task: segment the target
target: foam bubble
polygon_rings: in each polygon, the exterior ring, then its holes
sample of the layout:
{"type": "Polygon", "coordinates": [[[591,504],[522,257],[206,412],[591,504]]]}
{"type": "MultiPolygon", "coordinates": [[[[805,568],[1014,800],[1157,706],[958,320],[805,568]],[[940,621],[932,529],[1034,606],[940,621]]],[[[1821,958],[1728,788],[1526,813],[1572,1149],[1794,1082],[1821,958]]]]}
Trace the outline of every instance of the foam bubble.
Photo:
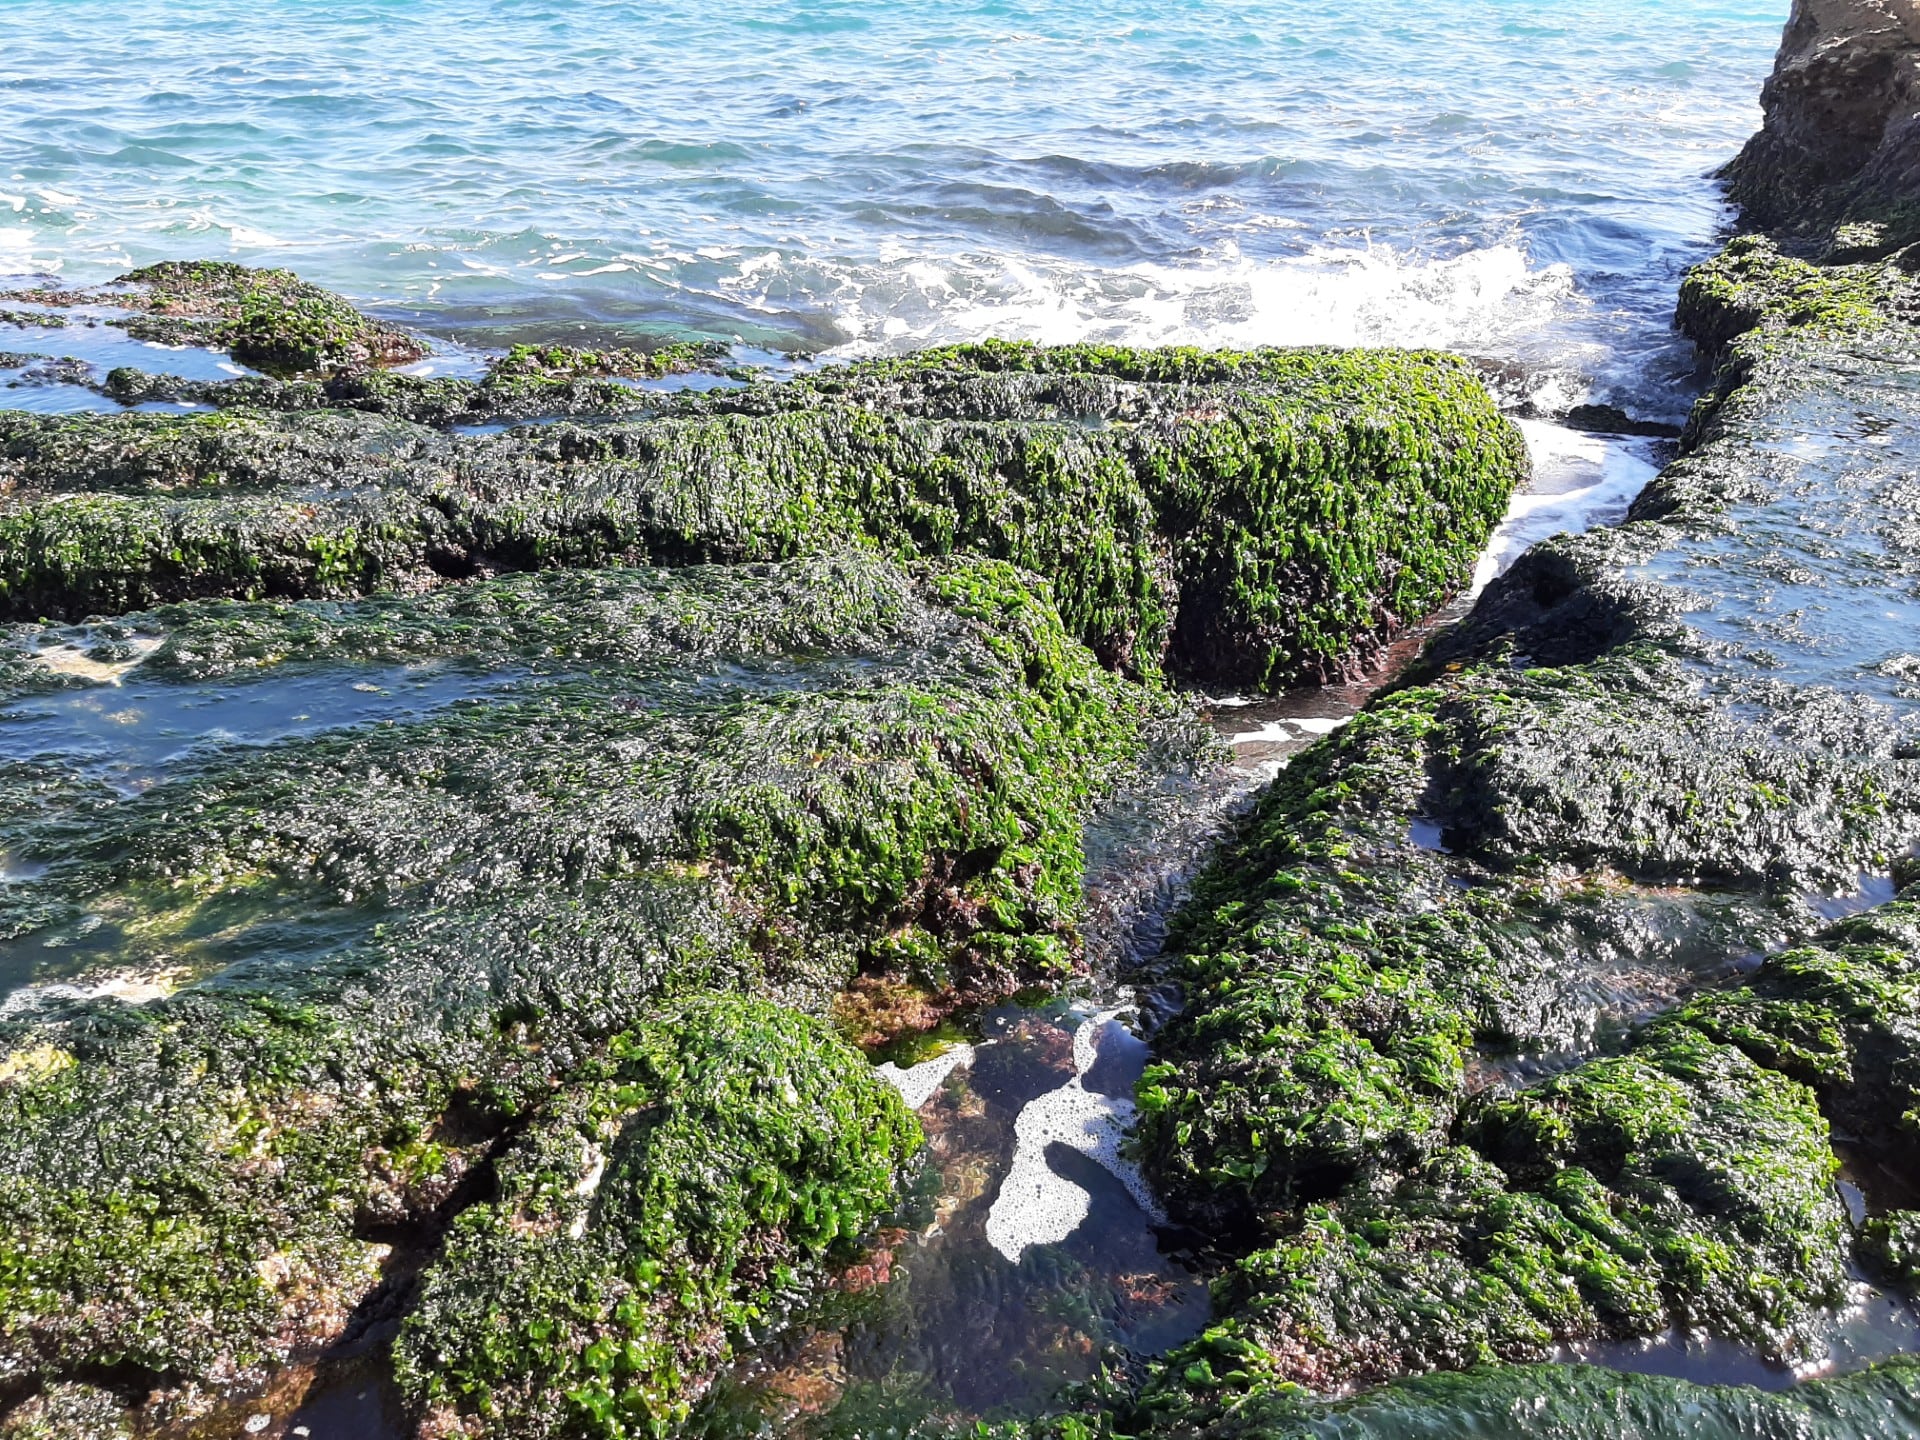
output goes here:
{"type": "Polygon", "coordinates": [[[903,1070],[893,1062],[886,1062],[875,1068],[875,1074],[898,1090],[908,1109],[917,1111],[926,1105],[954,1071],[971,1065],[975,1057],[975,1047],[967,1044],[957,1044],[933,1058],[903,1070]]]}
{"type": "Polygon", "coordinates": [[[221,218],[208,208],[191,211],[183,228],[188,234],[210,231],[224,232],[231,246],[263,248],[279,246],[282,242],[272,235],[239,222],[231,222],[221,218]]]}
{"type": "Polygon", "coordinates": [[[1034,257],[889,255],[876,265],[768,263],[770,256],[723,279],[718,288],[736,302],[762,309],[804,294],[825,305],[849,340],[830,354],[841,357],[992,337],[1055,343],[1090,341],[1144,345],[1193,344],[1215,347],[1326,344],[1499,348],[1505,339],[1537,330],[1565,307],[1582,305],[1566,265],[1532,266],[1519,245],[1502,244],[1440,259],[1414,257],[1384,246],[1322,247],[1284,260],[1247,259],[1230,243],[1198,262],[1103,267],[1034,257]]]}
{"type": "Polygon", "coordinates": [[[1506,516],[1478,563],[1469,597],[1476,597],[1534,543],[1560,532],[1577,532],[1623,520],[1633,500],[1658,471],[1645,442],[1589,435],[1542,422],[1520,421],[1533,464],[1534,478],[1529,490],[1513,496],[1506,516]]]}
{"type": "Polygon", "coordinates": [[[1121,1181],[1138,1205],[1156,1223],[1164,1223],[1165,1215],[1137,1166],[1122,1155],[1122,1144],[1137,1115],[1133,1100],[1087,1091],[1083,1079],[1096,1062],[1100,1029],[1123,1012],[1112,1009],[1086,1020],[1075,1032],[1073,1044],[1075,1074],[1067,1083],[1027,1104],[1015,1121],[1015,1156],[988,1215],[984,1230],[991,1246],[1015,1264],[1028,1247],[1065,1241],[1087,1219],[1092,1199],[1084,1188],[1056,1174],[1045,1161],[1048,1147],[1062,1143],[1090,1157],[1121,1181]]]}
{"type": "Polygon", "coordinates": [[[1288,717],[1268,721],[1256,729],[1233,733],[1229,738],[1229,743],[1238,746],[1277,743],[1289,743],[1303,735],[1316,738],[1328,735],[1349,723],[1350,717],[1288,717]]]}

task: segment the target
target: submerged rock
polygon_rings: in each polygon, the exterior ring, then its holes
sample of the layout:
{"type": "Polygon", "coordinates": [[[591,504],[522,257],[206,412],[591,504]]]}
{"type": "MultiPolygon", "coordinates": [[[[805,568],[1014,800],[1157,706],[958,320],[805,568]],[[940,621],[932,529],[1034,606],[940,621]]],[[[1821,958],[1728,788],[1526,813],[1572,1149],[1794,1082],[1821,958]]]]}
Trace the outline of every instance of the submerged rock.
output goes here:
{"type": "MultiPolygon", "coordinates": [[[[163,262],[127,273],[111,285],[88,290],[32,290],[12,292],[10,298],[43,307],[94,306],[119,311],[106,320],[135,338],[165,345],[197,345],[226,350],[240,363],[277,374],[326,373],[405,363],[428,353],[420,339],[368,318],[343,299],[284,270],[258,270],[224,261],[163,262]]],[[[15,322],[58,326],[63,318],[43,310],[15,322]]]]}

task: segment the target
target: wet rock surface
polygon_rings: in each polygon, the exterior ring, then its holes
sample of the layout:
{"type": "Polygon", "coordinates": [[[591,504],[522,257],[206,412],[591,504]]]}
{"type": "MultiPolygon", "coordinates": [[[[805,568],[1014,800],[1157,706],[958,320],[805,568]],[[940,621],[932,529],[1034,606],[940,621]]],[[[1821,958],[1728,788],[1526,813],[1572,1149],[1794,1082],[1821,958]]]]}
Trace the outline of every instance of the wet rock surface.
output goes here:
{"type": "Polygon", "coordinates": [[[1920,452],[1920,271],[1903,202],[1914,21],[1904,4],[1798,5],[1761,135],[1732,172],[1754,234],[1687,277],[1678,318],[1714,374],[1669,464],[1616,526],[1535,544],[1357,715],[1294,717],[1275,769],[1169,923],[1128,895],[1189,888],[1176,864],[1126,866],[1100,815],[1205,840],[1167,817],[1218,762],[1166,679],[1257,689],[1355,677],[1469,577],[1525,459],[1466,364],[1432,355],[970,346],[768,380],[705,352],[517,351],[470,374],[406,374],[413,341],[284,274],[163,266],[109,292],[25,297],[37,316],[216,346],[254,374],[93,373],[22,351],[9,374],[176,413],[0,416],[0,602],[19,623],[0,674],[0,1369],[7,1435],[242,1425],[233,1400],[393,1350],[384,1424],[423,1436],[814,1435],[1446,1436],[1513,1424],[1549,1436],[1878,1436],[1920,1426],[1912,1365],[1900,1359],[1775,1393],[1560,1362],[1702,1344],[1785,1381],[1905,1347],[1840,1339],[1850,1313],[1906,1309],[1920,1261],[1912,1133],[1920,1107],[1920,689],[1912,458],[1920,452]],[[1150,1057],[1107,1008],[978,1009],[1080,973],[1089,951],[1140,970],[1150,1057]],[[978,1330],[969,1366],[939,1332],[978,1330]]]}
{"type": "MultiPolygon", "coordinates": [[[[94,656],[157,633],[149,685],[266,687],[325,666],[342,689],[391,672],[364,663],[373,654],[524,671],[512,692],[457,696],[427,713],[285,740],[212,728],[161,778],[119,793],[89,776],[96,759],[40,750],[8,767],[9,852],[22,872],[6,893],[18,984],[7,1004],[0,1204],[8,1212],[7,1376],[18,1387],[118,1356],[120,1382],[168,1416],[400,1307],[445,1227],[562,1141],[541,1139],[593,1076],[616,1117],[634,1109],[620,1056],[715,1034],[709,1011],[671,1009],[675,994],[731,989],[818,1006],[863,963],[986,994],[1072,972],[1081,816],[1160,724],[1154,703],[1097,668],[1011,570],[972,563],[915,576],[869,557],[787,567],[521,576],[431,597],[334,607],[227,605],[130,618],[91,639],[94,656]],[[159,997],[129,1004],[110,988],[131,970],[157,973],[159,997]]],[[[804,1210],[754,1208],[720,1238],[637,1231],[608,1211],[610,1265],[681,1267],[732,1247],[745,1268],[716,1278],[709,1309],[631,1319],[635,1344],[665,1326],[680,1378],[626,1407],[666,1416],[703,1369],[690,1341],[717,1355],[732,1306],[790,1291],[799,1262],[854,1234],[890,1194],[917,1133],[887,1089],[843,1042],[819,1027],[792,1036],[791,1083],[845,1117],[739,1169],[804,1191],[804,1210]],[[815,1174],[807,1157],[829,1141],[859,1152],[815,1174]]],[[[433,1374],[488,1375],[506,1396],[535,1354],[582,1354],[610,1320],[580,1323],[482,1363],[440,1337],[417,1393],[440,1396],[433,1374]]],[[[786,1104],[784,1082],[757,1071],[787,1012],[759,1003],[732,1019],[752,1034],[699,1072],[786,1104]]],[[[81,683],[24,652],[13,692],[76,693],[81,683]]],[[[613,1172],[631,1125],[606,1119],[613,1172]]],[[[113,689],[137,732],[142,692],[113,689]]]]}
{"type": "MultiPolygon", "coordinates": [[[[1546,1356],[1566,1340],[1695,1329],[1738,1338],[1785,1362],[1819,1361],[1826,1315],[1847,1304],[1855,1235],[1834,1191],[1834,1132],[1903,1176],[1904,1033],[1920,1019],[1902,979],[1916,959],[1903,904],[1828,928],[1829,915],[1891,895],[1920,829],[1910,693],[1884,651],[1910,607],[1916,560],[1905,521],[1916,408],[1907,328],[1883,309],[1864,326],[1758,325],[1685,455],[1642,496],[1624,526],[1538,545],[1491,587],[1469,618],[1434,643],[1416,674],[1278,780],[1175,928],[1172,948],[1190,1003],[1166,1029],[1141,1091],[1148,1153],[1185,1211],[1243,1252],[1226,1283],[1228,1319],[1195,1347],[1172,1390],[1217,1406],[1286,1378],[1325,1388],[1417,1370],[1546,1356]],[[1746,986],[1728,981],[1766,954],[1746,986]]],[[[1897,1225],[1873,1228],[1883,1267],[1900,1263],[1897,1225]]]]}
{"type": "MultiPolygon", "coordinates": [[[[1517,1366],[1635,1337],[1720,1336],[1779,1366],[1817,1374],[1868,1276],[1898,1292],[1911,1283],[1914,996],[1913,849],[1920,836],[1913,701],[1904,649],[1919,559],[1909,522],[1920,413],[1912,258],[1855,227],[1795,258],[1800,238],[1744,237],[1686,280],[1679,319],[1716,372],[1672,463],[1613,528],[1544,541],[1519,559],[1395,687],[1280,775],[1173,921],[1167,956],[1186,1003],[1159,1032],[1139,1090],[1143,1149],[1175,1212],[1211,1236],[1226,1258],[1209,1332],[1140,1375],[1089,1394],[1079,1421],[1127,1434],[1457,1434],[1524,1409],[1530,1435],[1892,1434],[1912,1429],[1911,1371],[1898,1361],[1782,1397],[1561,1367],[1517,1366]],[[1427,1370],[1463,1371],[1331,1406],[1305,1399],[1427,1370]]],[[[1790,35],[1765,137],[1741,161],[1737,194],[1788,128],[1794,71],[1860,57],[1790,35]]],[[[1853,191],[1819,213],[1797,198],[1810,231],[1829,237],[1853,191]]],[[[1827,24],[1837,7],[1801,6],[1795,25],[1827,24]]]]}
{"type": "MultiPolygon", "coordinates": [[[[162,265],[95,292],[32,292],[12,320],[48,348],[10,369],[137,408],[0,415],[0,591],[15,622],[0,653],[0,1396],[7,1433],[297,1434],[311,1416],[440,1436],[606,1436],[674,1430],[742,1345],[764,1343],[821,1293],[885,1288],[927,1132],[849,1037],[886,1044],[1017,991],[1058,989],[1145,925],[1128,864],[1095,817],[1186,835],[1218,749],[1165,678],[1199,673],[1259,686],[1351,673],[1458,587],[1527,467],[1524,447],[1464,364],[1440,355],[1315,351],[1228,354],[982,345],[767,382],[738,370],[707,390],[646,389],[675,374],[729,368],[711,350],[517,350],[470,374],[408,374],[420,343],[281,271],[162,265]],[[99,365],[45,337],[94,329],[120,336],[95,350],[186,344],[186,378],[99,365]],[[460,434],[479,419],[572,416],[591,420],[460,434]]],[[[1066,1308],[1004,1326],[1010,1366],[1043,1340],[1060,1352],[1017,1385],[960,1390],[1040,1406],[1118,1341],[1150,1354],[1197,1332],[1199,1282],[1159,1257],[1158,1209],[1120,1145],[1143,1050],[1105,1014],[978,1049],[974,1116],[949,1084],[926,1112],[936,1154],[1025,1146],[1037,1193],[1118,1218],[1126,1263],[978,1192],[955,1232],[1014,1248],[1025,1292],[1066,1308]]],[[[967,1248],[931,1250],[919,1274],[985,1283],[989,1268],[967,1248]]],[[[964,1299],[915,1323],[991,1312],[964,1299]]]]}
{"type": "Polygon", "coordinates": [[[421,589],[506,569],[777,560],[833,544],[870,544],[901,555],[984,553],[1048,575],[1068,626],[1108,664],[1150,677],[1162,671],[1263,688],[1357,672],[1401,629],[1458,589],[1527,467],[1523,445],[1464,365],[1443,356],[1296,351],[1239,355],[983,345],[677,401],[656,419],[453,438],[408,419],[356,409],[224,410],[211,415],[13,416],[0,429],[0,480],[12,493],[0,520],[0,605],[16,617],[107,615],[185,597],[331,597],[387,588],[421,589]]]}

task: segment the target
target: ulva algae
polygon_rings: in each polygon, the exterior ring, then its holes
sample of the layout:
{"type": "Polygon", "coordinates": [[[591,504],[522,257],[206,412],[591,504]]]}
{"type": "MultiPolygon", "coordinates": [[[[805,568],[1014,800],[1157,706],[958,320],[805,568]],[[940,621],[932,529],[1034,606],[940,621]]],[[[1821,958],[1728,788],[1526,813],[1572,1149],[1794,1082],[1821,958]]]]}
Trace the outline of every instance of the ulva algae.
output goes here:
{"type": "Polygon", "coordinates": [[[1920,763],[1900,665],[1834,642],[1841,618],[1899,606],[1919,566],[1900,442],[1916,433],[1910,260],[1814,264],[1746,239],[1688,279],[1680,320],[1722,368],[1675,461],[1635,503],[1625,525],[1534,546],[1393,690],[1282,774],[1198,883],[1168,942],[1185,999],[1139,1089],[1146,1159],[1178,1211],[1236,1257],[1214,1290],[1218,1319],[1207,1335],[1036,1430],[1046,1434],[1452,1434],[1521,1410],[1530,1432],[1557,1435],[1900,1435],[1914,1429],[1913,1368],[1900,1362],[1780,1397],[1555,1367],[1467,1368],[1546,1357],[1567,1342],[1707,1331],[1784,1362],[1817,1362],[1856,1258],[1896,1286],[1914,1275],[1914,1218],[1900,1200],[1913,1179],[1916,892],[1834,924],[1821,912],[1913,878],[1909,852],[1920,837],[1920,763]],[[1862,1175],[1871,1218],[1856,1228],[1835,1192],[1837,1131],[1890,1180],[1862,1175]],[[1305,1392],[1438,1368],[1467,1373],[1398,1383],[1351,1402],[1326,1405],[1305,1392]],[[1800,608],[1833,617],[1825,631],[1740,623],[1800,608]]]}
{"type": "Polygon", "coordinates": [[[798,1298],[802,1268],[861,1236],[894,1202],[896,1181],[921,1137],[897,1093],[821,1022],[759,1001],[707,996],[611,1041],[606,1055],[498,1159],[499,1198],[461,1214],[402,1328],[396,1351],[401,1389],[429,1413],[428,1425],[456,1429],[465,1415],[513,1437],[664,1434],[685,1417],[704,1376],[727,1352],[727,1336],[767,1323],[798,1298]]]}
{"type": "MultiPolygon", "coordinates": [[[[983,343],[697,395],[651,396],[612,384],[606,372],[655,363],[598,352],[529,352],[479,381],[421,380],[360,366],[325,380],[159,387],[116,371],[114,394],[191,396],[227,407],[212,415],[0,416],[0,610],[20,618],[113,614],[182,598],[334,598],[512,569],[774,560],[854,542],[903,558],[976,553],[1047,574],[1068,627],[1111,667],[1268,689],[1361,673],[1396,630],[1428,613],[1461,585],[1528,466],[1522,441],[1463,361],[1434,353],[1306,350],[1227,352],[983,343]],[[599,409],[639,418],[456,438],[419,422],[541,410],[563,414],[599,409]]],[[[666,368],[694,360],[663,351],[666,368]]]]}
{"type": "Polygon", "coordinates": [[[1263,687],[1354,673],[1462,582],[1525,469],[1524,447],[1463,363],[1429,354],[972,345],[691,395],[646,395],[621,381],[720,359],[708,353],[517,352],[477,381],[421,380],[384,369],[405,347],[286,277],[190,266],[143,275],[139,316],[277,373],[202,386],[117,371],[116,394],[192,396],[212,414],[0,418],[0,596],[26,627],[0,673],[8,699],[75,684],[32,654],[75,651],[151,686],[438,666],[473,683],[430,711],[292,740],[190,749],[142,794],[117,794],[75,754],[0,766],[0,847],[40,872],[0,894],[12,954],[46,953],[0,1026],[0,1332],[23,1426],[101,1412],[99,1382],[155,1420],[187,1419],[376,1313],[404,1313],[398,1372],[411,1405],[448,1433],[614,1437],[674,1429],[736,1339],[799,1297],[804,1276],[877,1220],[919,1141],[913,1119],[816,1015],[861,971],[979,999],[1074,972],[1085,817],[1148,758],[1189,756],[1203,742],[1160,680],[1169,674],[1263,687]],[[475,437],[447,433],[458,419],[555,413],[614,417],[475,437]],[[105,964],[166,995],[131,1006],[43,982],[99,980],[105,964]]]}
{"type": "MultiPolygon", "coordinates": [[[[42,933],[94,916],[127,934],[115,960],[202,961],[203,980],[139,1007],[51,990],[17,995],[0,1062],[0,1336],[19,1384],[56,1384],[113,1354],[125,1385],[162,1391],[158,1413],[181,1415],[339,1332],[383,1284],[400,1287],[457,1214],[451,1254],[489,1224],[473,1213],[504,1178],[583,1107],[646,1108],[621,1096],[677,1053],[702,1081],[766,1100],[741,1137],[739,1219],[685,1243],[746,1249],[693,1311],[676,1302],[645,1321],[682,1367],[644,1382],[666,1416],[725,1352],[726,1325],[768,1304],[784,1273],[861,1231],[915,1142],[912,1123],[842,1041],[781,1005],[821,1006],[858,966],[911,968],[928,982],[995,993],[1071,971],[1084,813],[1160,729],[1179,727],[1165,702],[1108,674],[1065,635],[1043,594],[994,561],[951,561],[910,572],[858,553],[761,568],[509,576],[423,597],[335,604],[183,606],[126,624],[164,637],[154,681],[330,665],[346,685],[370,656],[444,656],[529,669],[521,684],[416,719],[261,746],[211,748],[138,797],[113,800],[45,760],[8,769],[0,821],[10,853],[37,856],[47,873],[7,892],[11,931],[42,933]],[[805,1113],[760,1069],[780,1042],[805,1113]],[[849,1119],[831,1138],[809,1127],[839,1105],[849,1119]]],[[[685,1267],[662,1212],[609,1215],[609,1252],[685,1267]]],[[[647,1183],[695,1193],[712,1153],[649,1132],[647,1183]]],[[[449,1386],[489,1370],[441,1331],[449,1386]]],[[[525,1368],[499,1375],[500,1393],[535,1382],[525,1368]]],[[[608,1403],[631,1420],[624,1381],[608,1403]]]]}

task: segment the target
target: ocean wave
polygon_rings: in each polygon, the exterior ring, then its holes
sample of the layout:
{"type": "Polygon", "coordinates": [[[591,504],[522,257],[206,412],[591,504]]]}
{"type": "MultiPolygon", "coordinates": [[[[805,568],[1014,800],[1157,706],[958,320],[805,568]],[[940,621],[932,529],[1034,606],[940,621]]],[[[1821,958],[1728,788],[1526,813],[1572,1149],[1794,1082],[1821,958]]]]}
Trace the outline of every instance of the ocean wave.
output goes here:
{"type": "Polygon", "coordinates": [[[764,260],[718,282],[744,304],[793,306],[796,289],[820,288],[817,298],[845,334],[836,357],[995,337],[1057,343],[1088,341],[1150,345],[1385,345],[1496,350],[1584,306],[1568,265],[1535,266],[1517,244],[1503,244],[1437,260],[1410,256],[1383,247],[1317,248],[1298,258],[1259,261],[1232,254],[1190,265],[1155,263],[1100,267],[1035,259],[896,257],[883,264],[857,267],[805,266],[812,277],[764,260]]]}

